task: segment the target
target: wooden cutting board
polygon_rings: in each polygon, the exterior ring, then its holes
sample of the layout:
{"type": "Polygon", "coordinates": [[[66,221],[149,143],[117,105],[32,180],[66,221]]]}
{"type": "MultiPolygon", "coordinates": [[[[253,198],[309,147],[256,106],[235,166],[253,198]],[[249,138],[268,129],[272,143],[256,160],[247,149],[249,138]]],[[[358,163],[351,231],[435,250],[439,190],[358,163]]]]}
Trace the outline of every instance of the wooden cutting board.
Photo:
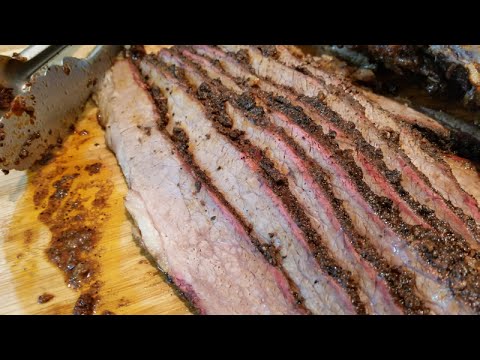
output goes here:
{"type": "Polygon", "coordinates": [[[71,314],[79,296],[89,286],[76,290],[67,285],[63,272],[49,260],[46,253],[52,237],[51,229],[68,229],[71,220],[67,218],[59,223],[51,223],[39,220],[39,215],[49,207],[48,199],[58,188],[55,182],[67,174],[78,174],[72,182],[71,193],[75,192],[76,200],[69,193],[53,210],[53,217],[64,211],[67,201],[79,200],[82,213],[94,228],[98,241],[88,257],[93,257],[98,268],[94,273],[94,279],[100,284],[97,299],[96,313],[100,314],[107,310],[117,314],[188,314],[189,310],[165,281],[160,272],[147,260],[132,234],[132,227],[124,207],[124,199],[127,189],[123,176],[114,156],[105,145],[104,134],[96,119],[98,109],[90,101],[76,126],[76,131],[67,140],[53,161],[39,169],[28,172],[11,171],[9,175],[0,174],[0,314],[71,314]],[[46,292],[54,296],[49,302],[38,304],[38,297],[46,292]],[[101,206],[95,208],[92,204],[99,193],[103,194],[101,206]],[[98,164],[95,172],[89,165],[98,164]]]}

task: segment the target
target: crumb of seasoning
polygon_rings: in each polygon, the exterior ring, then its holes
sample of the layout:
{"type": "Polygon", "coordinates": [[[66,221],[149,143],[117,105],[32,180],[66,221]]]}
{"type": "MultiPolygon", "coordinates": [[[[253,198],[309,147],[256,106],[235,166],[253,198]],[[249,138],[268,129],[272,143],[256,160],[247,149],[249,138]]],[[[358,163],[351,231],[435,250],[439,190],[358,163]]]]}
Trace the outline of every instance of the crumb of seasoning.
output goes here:
{"type": "Polygon", "coordinates": [[[88,175],[93,175],[99,173],[102,167],[102,164],[97,162],[97,163],[92,164],[85,166],[85,170],[90,174],[88,175]]]}
{"type": "Polygon", "coordinates": [[[196,182],[195,180],[195,187],[196,193],[200,192],[202,185],[202,183],[201,182],[197,180],[196,182]]]}
{"type": "Polygon", "coordinates": [[[53,295],[49,293],[45,293],[39,296],[37,301],[39,304],[43,304],[48,302],[54,298],[54,295],[53,295]]]}
{"type": "Polygon", "coordinates": [[[80,131],[79,130],[79,135],[84,136],[89,134],[90,133],[86,130],[84,129],[80,131]]]}
{"type": "Polygon", "coordinates": [[[74,306],[73,315],[91,315],[94,313],[96,304],[98,300],[95,296],[90,293],[86,293],[81,295],[74,306]]]}

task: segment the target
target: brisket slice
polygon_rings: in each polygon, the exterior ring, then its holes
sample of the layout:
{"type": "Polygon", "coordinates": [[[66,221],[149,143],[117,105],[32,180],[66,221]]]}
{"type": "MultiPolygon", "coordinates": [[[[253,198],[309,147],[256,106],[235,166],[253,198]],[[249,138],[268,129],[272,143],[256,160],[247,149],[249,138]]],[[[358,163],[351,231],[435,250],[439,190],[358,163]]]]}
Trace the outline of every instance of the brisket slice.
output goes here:
{"type": "Polygon", "coordinates": [[[349,274],[336,264],[309,226],[308,219],[302,216],[302,211],[282,185],[282,180],[262,153],[247,143],[237,142],[239,132],[229,130],[229,122],[227,116],[219,109],[214,113],[211,108],[218,99],[210,99],[211,106],[204,107],[199,99],[208,99],[199,87],[194,93],[177,68],[164,65],[147,57],[141,62],[140,67],[150,84],[158,88],[168,101],[168,111],[172,126],[167,126],[167,131],[171,134],[180,131],[185,133],[187,139],[185,145],[195,161],[209,177],[211,181],[248,224],[252,232],[262,244],[273,249],[291,279],[297,286],[307,308],[314,313],[327,314],[364,312],[364,306],[359,298],[356,284],[349,274]],[[292,201],[286,203],[286,196],[292,201]],[[213,116],[220,118],[212,121],[213,116]],[[221,128],[218,123],[224,123],[221,128]]]}
{"type": "Polygon", "coordinates": [[[457,156],[452,154],[445,154],[443,157],[445,161],[450,167],[455,177],[459,183],[462,187],[466,191],[475,198],[478,203],[480,203],[480,172],[478,167],[474,164],[468,160],[457,156]]]}
{"type": "Polygon", "coordinates": [[[210,187],[199,178],[193,169],[163,132],[156,130],[161,119],[146,88],[140,81],[138,72],[129,61],[125,60],[116,63],[103,80],[97,95],[98,103],[104,119],[108,143],[116,155],[129,187],[126,206],[141,232],[143,245],[176,285],[202,314],[297,314],[302,312],[289,290],[288,283],[280,270],[269,264],[253,244],[255,239],[248,234],[242,224],[210,187]]]}
{"type": "MultiPolygon", "coordinates": [[[[356,170],[353,162],[345,158],[342,166],[342,157],[346,157],[344,152],[337,161],[341,166],[330,163],[336,152],[335,146],[327,145],[330,140],[301,113],[301,109],[291,108],[293,113],[300,112],[297,117],[289,120],[287,116],[278,116],[280,127],[283,122],[288,133],[328,172],[332,175],[330,179],[334,188],[335,195],[344,201],[344,205],[356,226],[358,231],[367,236],[392,262],[400,265],[404,263],[417,273],[417,285],[428,299],[443,299],[437,305],[433,304],[436,312],[446,313],[468,311],[462,304],[454,300],[449,294],[450,290],[460,301],[468,304],[478,311],[478,279],[475,252],[471,252],[465,242],[449,234],[441,236],[434,232],[425,231],[417,227],[410,227],[390,210],[391,206],[388,201],[382,205],[382,201],[387,200],[381,198],[374,202],[375,197],[361,180],[361,173],[356,170]],[[459,271],[464,274],[470,283],[469,290],[464,287],[465,283],[458,278],[459,271]],[[443,253],[439,258],[439,250],[443,253]]],[[[222,54],[216,49],[211,48],[216,58],[222,59],[222,54]]],[[[285,99],[273,99],[280,104],[286,105],[285,99]]],[[[249,78],[247,82],[254,83],[254,79],[249,78]]],[[[231,62],[229,71],[234,68],[231,62]]],[[[231,71],[238,76],[239,72],[231,71]]],[[[281,73],[288,78],[288,74],[281,73]]],[[[204,46],[202,51],[207,52],[204,46]]]]}
{"type": "Polygon", "coordinates": [[[354,100],[363,107],[366,118],[381,130],[393,130],[399,134],[399,145],[408,156],[415,166],[428,177],[433,187],[445,198],[451,201],[453,205],[460,208],[480,225],[480,212],[477,201],[461,188],[448,166],[430,142],[409,126],[405,126],[401,116],[396,115],[396,109],[392,109],[392,104],[380,96],[372,97],[365,96],[364,92],[347,81],[343,80],[312,65],[303,63],[283,47],[278,47],[277,52],[281,62],[291,66],[298,66],[302,64],[313,75],[324,81],[327,86],[332,86],[350,94],[354,100]],[[390,107],[389,111],[385,111],[386,107],[390,107]],[[378,106],[378,99],[382,100],[378,106]],[[385,107],[385,103],[390,104],[385,107]]]}
{"type": "MultiPolygon", "coordinates": [[[[464,215],[460,209],[453,207],[449,201],[444,199],[431,185],[429,179],[417,169],[399,147],[398,142],[399,135],[392,130],[381,132],[365,117],[363,107],[354,99],[342,89],[326,85],[321,81],[280,63],[274,59],[263,57],[259,51],[253,48],[240,46],[241,59],[250,66],[256,75],[269,78],[275,83],[293,88],[297,92],[316,99],[317,94],[321,94],[326,104],[339,113],[343,119],[353,122],[363,137],[370,145],[380,149],[384,160],[390,171],[399,170],[402,176],[401,184],[415,200],[426,206],[430,207],[440,219],[446,222],[457,232],[466,238],[472,246],[478,246],[479,236],[479,228],[472,219],[464,215]]],[[[235,49],[240,48],[235,46],[226,48],[235,49]]]]}
{"type": "MultiPolygon", "coordinates": [[[[242,131],[245,138],[264,150],[279,170],[287,176],[290,190],[304,207],[314,227],[326,241],[333,254],[335,254],[341,265],[358,276],[363,291],[369,297],[374,313],[426,313],[427,311],[415,293],[414,284],[411,274],[404,269],[390,266],[384,258],[377,253],[372,245],[354,230],[351,221],[340,202],[334,197],[326,175],[285,133],[283,129],[273,126],[265,112],[256,102],[254,97],[246,93],[239,96],[234,95],[238,87],[235,83],[229,90],[214,81],[210,81],[211,86],[217,87],[219,93],[230,93],[227,103],[227,112],[233,121],[233,127],[242,131]],[[394,306],[395,301],[400,305],[400,309],[394,306]]],[[[184,49],[183,53],[198,64],[211,79],[220,79],[223,84],[232,84],[229,78],[205,59],[184,49]]],[[[185,68],[190,72],[197,71],[190,65],[166,52],[159,55],[165,60],[185,68]]]]}

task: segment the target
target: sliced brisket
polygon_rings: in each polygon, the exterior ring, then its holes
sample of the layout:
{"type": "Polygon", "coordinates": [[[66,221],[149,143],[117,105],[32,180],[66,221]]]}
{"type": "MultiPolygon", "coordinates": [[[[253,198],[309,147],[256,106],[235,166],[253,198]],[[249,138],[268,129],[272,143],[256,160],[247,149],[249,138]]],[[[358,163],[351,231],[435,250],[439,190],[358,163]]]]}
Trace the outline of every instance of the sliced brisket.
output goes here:
{"type": "MultiPolygon", "coordinates": [[[[383,204],[382,198],[372,201],[375,197],[363,182],[361,176],[355,169],[354,162],[342,158],[345,154],[341,155],[336,162],[342,166],[331,164],[332,159],[337,151],[329,145],[330,149],[323,147],[322,142],[329,142],[319,127],[305,126],[305,117],[301,115],[299,121],[290,119],[286,116],[277,116],[279,126],[284,126],[288,133],[328,172],[332,175],[330,180],[334,186],[334,192],[337,197],[344,200],[344,204],[359,232],[370,239],[390,259],[395,260],[397,265],[404,263],[417,273],[417,286],[425,294],[426,298],[435,298],[434,293],[441,294],[445,302],[434,311],[449,313],[455,310],[468,312],[461,303],[456,302],[451,296],[444,296],[451,291],[459,295],[459,291],[453,289],[449,281],[456,281],[456,274],[454,270],[448,275],[439,263],[435,265],[419,245],[417,238],[428,237],[436,240],[428,240],[429,246],[436,243],[443,252],[445,257],[451,258],[452,265],[456,262],[451,256],[462,262],[463,257],[471,251],[466,244],[452,234],[448,237],[423,230],[417,227],[410,228],[401,218],[395,215],[395,209],[391,209],[390,200],[383,204]],[[452,238],[456,250],[450,249],[452,238]],[[356,199],[359,207],[352,207],[356,199]],[[355,180],[348,185],[348,178],[355,180]],[[447,282],[442,285],[441,277],[447,282]],[[378,215],[377,221],[371,221],[371,218],[375,219],[378,215]],[[335,191],[344,188],[336,194],[335,191]],[[388,250],[387,242],[391,246],[388,250]],[[410,249],[405,245],[410,244],[410,249]],[[388,226],[385,230],[385,222],[388,226]],[[360,215],[365,212],[365,216],[360,215]]],[[[475,260],[469,267],[471,272],[470,277],[471,284],[470,293],[467,297],[474,296],[469,300],[464,299],[472,306],[478,306],[478,300],[474,300],[476,291],[477,278],[475,260]]],[[[285,104],[285,99],[278,99],[279,104],[285,104]]],[[[288,79],[292,78],[283,72],[282,75],[288,79]]],[[[218,58],[222,58],[216,49],[218,58]]],[[[292,108],[295,113],[299,109],[292,108]]]]}
{"type": "Polygon", "coordinates": [[[178,46],[148,55],[143,50],[126,53],[130,59],[117,61],[100,84],[97,96],[108,144],[115,153],[128,185],[126,206],[141,234],[141,242],[180,293],[202,314],[480,314],[480,246],[479,171],[473,164],[452,154],[448,142],[452,135],[448,129],[405,105],[355,86],[338,66],[323,59],[307,57],[292,46],[194,45],[178,46]]]}
{"type": "MultiPolygon", "coordinates": [[[[286,204],[278,191],[281,186],[281,181],[266,159],[252,147],[246,144],[242,148],[235,140],[240,136],[238,132],[230,131],[227,123],[221,127],[216,124],[228,121],[221,112],[214,114],[192,95],[189,86],[176,69],[171,70],[151,59],[144,59],[140,67],[150,84],[159,88],[168,101],[168,112],[171,117],[172,128],[166,127],[172,135],[177,127],[182,129],[188,137],[188,148],[196,162],[228,201],[245,220],[261,243],[276,253],[287,273],[298,288],[307,308],[314,313],[327,314],[364,312],[364,307],[358,296],[355,283],[348,273],[338,266],[318,241],[314,232],[310,231],[308,222],[301,218],[302,211],[298,207],[296,214],[291,214],[294,203],[286,204]],[[220,118],[212,121],[213,116],[220,118]],[[278,180],[278,189],[274,186],[278,180]],[[317,251],[311,252],[312,246],[317,251]]],[[[200,98],[209,90],[197,88],[196,94],[200,98]]],[[[212,103],[217,100],[209,99],[212,103]]]]}
{"type": "Polygon", "coordinates": [[[138,72],[128,60],[117,62],[102,82],[97,98],[102,113],[109,145],[115,153],[127,180],[129,190],[126,201],[126,206],[141,232],[143,245],[177,286],[202,314],[296,314],[304,312],[292,295],[287,280],[278,268],[269,264],[254,245],[255,240],[246,230],[243,225],[211,188],[194,170],[164,133],[156,130],[160,117],[147,90],[140,80],[138,72]],[[146,127],[151,128],[151,132],[142,131],[146,127]]]}
{"type": "MultiPolygon", "coordinates": [[[[353,229],[349,218],[340,202],[334,197],[326,175],[285,133],[282,129],[274,126],[266,114],[251,95],[246,93],[240,96],[230,94],[227,107],[227,111],[233,120],[233,127],[242,131],[247,139],[265,151],[275,164],[287,177],[290,189],[304,207],[316,229],[327,242],[329,247],[340,263],[351,272],[358,274],[363,291],[368,297],[375,313],[395,313],[399,311],[409,313],[426,312],[420,299],[416,298],[415,289],[407,287],[414,282],[403,281],[404,286],[401,290],[388,280],[399,276],[410,277],[409,272],[404,269],[389,266],[386,260],[380,256],[370,244],[353,229]],[[395,300],[401,308],[394,308],[395,300]]],[[[229,79],[206,60],[190,53],[187,49],[184,53],[203,67],[212,79],[221,79],[222,83],[229,84],[229,79]]],[[[228,90],[218,84],[219,92],[228,93],[228,90]]],[[[236,85],[229,90],[238,89],[236,85]]]]}

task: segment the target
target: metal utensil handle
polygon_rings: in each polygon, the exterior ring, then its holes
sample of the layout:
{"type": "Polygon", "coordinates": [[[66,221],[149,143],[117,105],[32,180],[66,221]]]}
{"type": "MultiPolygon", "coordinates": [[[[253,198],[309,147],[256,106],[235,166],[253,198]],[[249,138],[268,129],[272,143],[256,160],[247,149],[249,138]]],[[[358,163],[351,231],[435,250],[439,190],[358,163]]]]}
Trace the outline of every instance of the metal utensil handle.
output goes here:
{"type": "Polygon", "coordinates": [[[113,59],[123,47],[123,45],[97,45],[89,55],[87,59],[90,64],[94,64],[99,61],[103,59],[105,57],[113,59]]]}
{"type": "Polygon", "coordinates": [[[56,55],[69,45],[31,45],[21,52],[19,56],[24,57],[28,60],[22,64],[18,70],[25,79],[29,78],[31,75],[56,55]]]}

